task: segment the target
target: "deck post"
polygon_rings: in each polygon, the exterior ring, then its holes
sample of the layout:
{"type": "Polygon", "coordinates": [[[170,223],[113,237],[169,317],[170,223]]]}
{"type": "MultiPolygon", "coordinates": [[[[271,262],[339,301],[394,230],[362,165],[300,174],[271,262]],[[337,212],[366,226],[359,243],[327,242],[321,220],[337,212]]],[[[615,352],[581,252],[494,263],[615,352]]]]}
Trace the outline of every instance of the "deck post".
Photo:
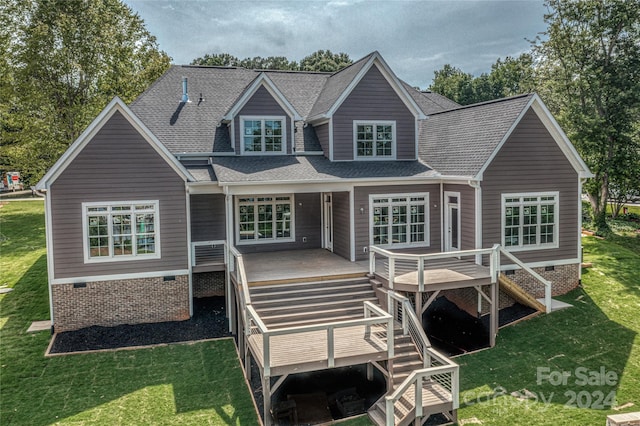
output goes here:
{"type": "Polygon", "coordinates": [[[422,393],[422,389],[423,377],[419,375],[416,380],[415,387],[415,415],[416,419],[422,417],[423,413],[422,393]]]}
{"type": "Polygon", "coordinates": [[[375,272],[375,252],[370,249],[369,250],[369,274],[373,276],[375,272]]]}
{"type": "Polygon", "coordinates": [[[263,392],[264,426],[271,426],[271,415],[270,411],[271,407],[271,389],[270,376],[263,376],[262,381],[263,392]]]}
{"type": "Polygon", "coordinates": [[[421,257],[418,260],[418,288],[419,292],[423,292],[424,290],[424,259],[425,258],[421,257]]]}
{"type": "Polygon", "coordinates": [[[251,372],[252,374],[251,365],[251,354],[248,348],[248,346],[245,341],[244,350],[245,371],[245,376],[250,383],[251,379],[251,372]]]}
{"type": "Polygon", "coordinates": [[[415,312],[417,313],[421,313],[422,311],[422,293],[419,291],[415,293],[415,312]]]}
{"type": "Polygon", "coordinates": [[[496,341],[496,336],[498,331],[499,319],[499,285],[497,281],[491,284],[491,303],[490,326],[490,346],[494,348],[496,341]]]}
{"type": "Polygon", "coordinates": [[[395,273],[395,258],[393,257],[389,257],[388,262],[389,260],[389,275],[388,280],[389,288],[392,289],[394,288],[393,283],[394,285],[395,273]]]}
{"type": "Polygon", "coordinates": [[[367,363],[366,375],[368,381],[373,381],[373,367],[372,363],[367,363]]]}
{"type": "Polygon", "coordinates": [[[327,344],[328,368],[334,368],[335,364],[335,351],[334,346],[335,348],[334,335],[334,328],[331,324],[327,328],[327,344]]]}

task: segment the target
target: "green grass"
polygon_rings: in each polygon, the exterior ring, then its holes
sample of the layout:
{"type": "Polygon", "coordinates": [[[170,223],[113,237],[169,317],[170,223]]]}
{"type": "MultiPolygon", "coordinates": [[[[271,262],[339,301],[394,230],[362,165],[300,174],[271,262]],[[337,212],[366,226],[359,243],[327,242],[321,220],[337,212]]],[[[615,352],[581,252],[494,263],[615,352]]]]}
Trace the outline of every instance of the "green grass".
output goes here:
{"type": "MultiPolygon", "coordinates": [[[[12,202],[0,208],[0,284],[16,290],[0,297],[0,424],[42,425],[47,424],[258,424],[232,341],[203,342],[191,345],[175,345],[131,351],[122,351],[49,358],[43,356],[50,337],[46,331],[29,335],[25,332],[31,321],[48,318],[47,280],[42,204],[37,202],[12,202]]],[[[583,239],[585,260],[595,264],[583,274],[583,287],[560,298],[576,307],[540,317],[500,330],[496,348],[456,358],[460,365],[461,405],[459,420],[477,419],[487,425],[537,424],[542,425],[579,425],[604,424],[607,414],[615,413],[603,397],[615,394],[616,404],[635,403],[624,411],[640,411],[640,271],[639,238],[632,224],[612,225],[617,235],[603,241],[592,237],[583,239]],[[616,374],[615,383],[577,385],[576,370],[579,366],[591,371],[605,370],[616,374]],[[570,373],[566,384],[555,386],[547,380],[536,383],[538,368],[570,373]],[[578,398],[572,404],[593,406],[602,392],[604,409],[568,407],[573,391],[578,398]],[[538,399],[515,399],[512,392],[534,396],[538,399]]],[[[341,423],[346,426],[363,426],[371,423],[365,417],[341,423]]]]}
{"type": "Polygon", "coordinates": [[[49,332],[25,333],[31,322],[49,318],[43,208],[42,202],[9,202],[0,207],[0,285],[11,287],[15,290],[0,297],[0,425],[95,424],[113,424],[246,425],[257,425],[256,415],[231,339],[187,345],[174,345],[144,349],[45,358],[44,354],[50,339],[49,332]]]}

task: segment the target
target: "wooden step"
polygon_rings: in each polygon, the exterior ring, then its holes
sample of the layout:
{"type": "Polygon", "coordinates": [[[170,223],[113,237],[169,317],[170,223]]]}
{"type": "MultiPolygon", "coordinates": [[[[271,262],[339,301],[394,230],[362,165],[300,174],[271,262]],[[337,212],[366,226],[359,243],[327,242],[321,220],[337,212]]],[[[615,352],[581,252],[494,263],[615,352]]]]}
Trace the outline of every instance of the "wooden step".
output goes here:
{"type": "Polygon", "coordinates": [[[377,300],[374,293],[370,290],[363,290],[361,291],[353,291],[337,294],[326,294],[298,297],[292,297],[273,300],[263,300],[252,302],[255,310],[259,309],[275,307],[288,307],[300,305],[312,305],[320,303],[331,303],[337,300],[345,301],[352,300],[366,300],[373,299],[377,300]]]}
{"type": "Polygon", "coordinates": [[[273,322],[270,324],[266,324],[268,328],[278,329],[283,328],[296,327],[309,325],[322,324],[329,322],[334,322],[345,321],[355,319],[354,317],[347,315],[345,316],[338,316],[330,318],[322,318],[306,319],[294,321],[278,322],[273,322]]]}
{"type": "Polygon", "coordinates": [[[546,307],[532,296],[516,283],[503,274],[501,273],[499,277],[499,283],[500,289],[504,291],[508,294],[514,299],[518,302],[524,305],[528,306],[541,312],[546,312],[546,307]]]}
{"type": "Polygon", "coordinates": [[[319,281],[302,282],[283,284],[279,284],[249,287],[251,294],[269,293],[275,291],[295,292],[301,290],[317,287],[326,289],[333,288],[339,288],[345,285],[352,284],[368,284],[369,280],[365,277],[361,278],[354,278],[333,280],[319,281]]]}
{"type": "Polygon", "coordinates": [[[296,304],[275,302],[271,303],[265,303],[255,304],[254,308],[261,317],[276,312],[281,312],[285,311],[288,313],[319,311],[329,308],[350,307],[358,307],[364,311],[363,305],[364,301],[369,301],[373,303],[377,303],[377,298],[371,296],[357,299],[336,300],[328,302],[323,300],[313,303],[300,303],[296,304]]]}
{"type": "Polygon", "coordinates": [[[282,289],[274,289],[268,292],[259,292],[255,293],[251,291],[251,297],[252,303],[265,300],[274,299],[290,299],[296,297],[307,297],[319,295],[326,295],[328,294],[337,295],[350,292],[359,291],[366,291],[373,292],[369,283],[349,283],[340,286],[340,287],[325,288],[317,287],[309,287],[292,290],[282,289]]]}

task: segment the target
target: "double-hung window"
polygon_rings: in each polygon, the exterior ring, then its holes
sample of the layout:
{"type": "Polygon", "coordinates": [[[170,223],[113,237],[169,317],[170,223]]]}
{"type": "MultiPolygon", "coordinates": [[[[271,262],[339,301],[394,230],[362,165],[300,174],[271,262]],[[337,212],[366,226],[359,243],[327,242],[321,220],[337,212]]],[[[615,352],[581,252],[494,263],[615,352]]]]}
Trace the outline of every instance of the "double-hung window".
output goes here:
{"type": "Polygon", "coordinates": [[[294,240],[294,212],[292,195],[272,195],[267,196],[243,197],[237,198],[236,214],[237,232],[236,237],[238,244],[262,242],[281,242],[294,240]]]}
{"type": "Polygon", "coordinates": [[[85,262],[132,260],[146,258],[160,258],[159,231],[159,216],[158,201],[151,201],[83,203],[83,233],[85,262]]]}
{"type": "Polygon", "coordinates": [[[394,159],[396,154],[396,142],[395,121],[382,122],[370,121],[356,121],[354,124],[354,150],[355,158],[368,160],[375,159],[394,159]]]}
{"type": "Polygon", "coordinates": [[[380,195],[370,195],[370,204],[371,244],[381,246],[405,247],[416,246],[429,246],[428,209],[428,193],[422,193],[418,194],[380,195]]]}
{"type": "Polygon", "coordinates": [[[286,121],[285,117],[252,117],[240,116],[241,126],[241,135],[242,152],[248,154],[280,154],[285,152],[286,140],[286,130],[285,132],[286,121]]]}
{"type": "Polygon", "coordinates": [[[502,227],[503,231],[502,240],[502,245],[511,250],[525,250],[541,248],[553,248],[558,247],[558,210],[559,196],[558,192],[543,193],[502,194],[502,227]]]}

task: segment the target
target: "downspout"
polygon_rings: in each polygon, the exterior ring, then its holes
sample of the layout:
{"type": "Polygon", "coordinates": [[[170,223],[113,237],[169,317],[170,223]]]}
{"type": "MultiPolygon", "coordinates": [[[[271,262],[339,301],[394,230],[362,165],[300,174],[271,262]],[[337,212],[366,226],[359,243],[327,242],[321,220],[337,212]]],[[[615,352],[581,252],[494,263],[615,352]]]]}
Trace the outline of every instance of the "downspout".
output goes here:
{"type": "Polygon", "coordinates": [[[444,190],[443,183],[441,180],[440,185],[440,213],[441,211],[440,226],[441,235],[440,242],[440,251],[442,252],[446,251],[444,249],[445,234],[444,233],[444,217],[445,213],[444,208],[444,190]]]}
{"type": "Polygon", "coordinates": [[[193,262],[191,226],[190,196],[188,182],[185,182],[186,204],[186,217],[187,235],[188,257],[188,283],[189,303],[189,307],[190,317],[193,317],[194,312],[193,311],[193,262]]]}
{"type": "MultiPolygon", "coordinates": [[[[233,243],[232,222],[233,208],[232,204],[233,200],[233,196],[229,194],[229,190],[228,186],[223,186],[223,192],[225,195],[225,223],[226,245],[228,263],[231,258],[230,250],[233,243]]],[[[225,268],[226,272],[226,287],[225,296],[227,318],[229,321],[229,330],[232,334],[235,330],[235,326],[234,321],[230,321],[235,315],[230,315],[231,309],[235,309],[235,306],[232,306],[231,293],[232,290],[231,281],[229,274],[229,265],[227,264],[225,268]]]]}
{"type": "Polygon", "coordinates": [[[54,256],[53,251],[52,223],[52,219],[50,216],[52,211],[51,206],[51,188],[47,183],[45,197],[45,238],[47,258],[48,282],[49,307],[50,311],[51,334],[54,334],[55,330],[52,284],[54,277],[54,264],[53,260],[54,256]]]}
{"type": "Polygon", "coordinates": [[[583,184],[586,182],[587,178],[578,178],[578,214],[579,220],[578,225],[578,232],[577,255],[579,260],[578,275],[578,284],[581,285],[582,271],[583,256],[583,252],[581,240],[582,236],[582,222],[583,218],[582,201],[582,192],[583,184]]]}

